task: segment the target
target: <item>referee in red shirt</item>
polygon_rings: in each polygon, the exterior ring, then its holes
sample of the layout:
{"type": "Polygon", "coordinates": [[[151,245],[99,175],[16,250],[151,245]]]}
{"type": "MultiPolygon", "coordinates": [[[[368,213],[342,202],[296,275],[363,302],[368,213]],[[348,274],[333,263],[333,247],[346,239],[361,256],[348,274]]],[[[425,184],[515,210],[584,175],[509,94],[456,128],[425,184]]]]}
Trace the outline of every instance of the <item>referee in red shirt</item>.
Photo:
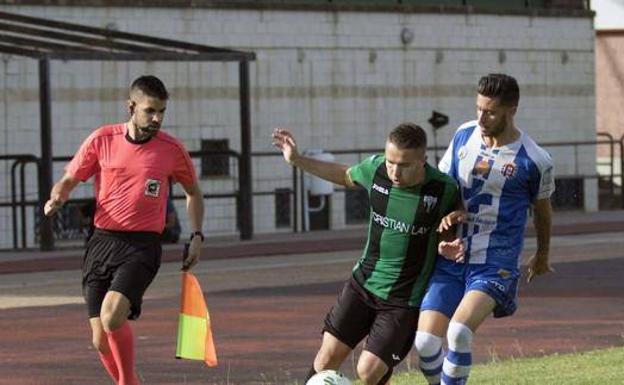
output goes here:
{"type": "Polygon", "coordinates": [[[191,236],[188,256],[183,262],[183,269],[188,269],[197,263],[204,237],[201,231],[204,211],[203,198],[190,157],[180,141],[160,130],[166,108],[168,93],[163,83],[155,76],[141,76],[131,84],[128,105],[130,117],[128,122],[100,127],[85,140],[72,160],[66,167],[66,173],[53,187],[44,208],[45,215],[52,216],[62,206],[78,183],[95,176],[94,188],[96,200],[95,231],[87,246],[83,264],[83,293],[87,304],[94,345],[106,370],[118,385],[135,385],[140,384],[134,370],[134,348],[132,331],[126,319],[137,319],[140,314],[143,294],[157,273],[161,259],[160,233],[164,230],[169,184],[179,182],[185,191],[191,236]]]}

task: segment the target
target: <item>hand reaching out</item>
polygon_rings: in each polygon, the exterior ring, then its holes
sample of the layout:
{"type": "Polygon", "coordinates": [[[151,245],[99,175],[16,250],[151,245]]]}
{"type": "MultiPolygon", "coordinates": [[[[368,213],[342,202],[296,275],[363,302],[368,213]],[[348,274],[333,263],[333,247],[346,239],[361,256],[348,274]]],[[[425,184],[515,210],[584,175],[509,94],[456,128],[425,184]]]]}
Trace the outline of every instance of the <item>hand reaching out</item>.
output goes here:
{"type": "Polygon", "coordinates": [[[58,194],[55,194],[45,203],[44,208],[44,215],[45,215],[49,217],[54,215],[63,205],[65,201],[65,200],[61,198],[58,194]]]}
{"type": "Polygon", "coordinates": [[[464,244],[461,238],[457,238],[452,241],[440,241],[438,245],[438,253],[442,256],[447,259],[459,263],[464,263],[465,249],[464,244]]]}
{"type": "Polygon", "coordinates": [[[463,210],[455,210],[447,215],[442,219],[438,228],[436,232],[442,232],[448,230],[456,224],[464,222],[466,219],[466,212],[463,210]]]}
{"type": "Polygon", "coordinates": [[[297,148],[296,142],[292,134],[288,130],[280,128],[275,128],[272,134],[272,144],[276,147],[282,151],[284,158],[288,163],[292,165],[294,161],[299,155],[297,148]]]}
{"type": "Polygon", "coordinates": [[[549,263],[547,254],[537,252],[535,255],[530,258],[528,262],[527,274],[527,282],[530,282],[537,276],[552,272],[554,272],[554,270],[549,263]]]}
{"type": "Polygon", "coordinates": [[[187,271],[191,269],[199,260],[202,246],[202,241],[200,236],[194,236],[189,243],[185,244],[185,249],[183,257],[183,262],[182,271],[187,271]]]}

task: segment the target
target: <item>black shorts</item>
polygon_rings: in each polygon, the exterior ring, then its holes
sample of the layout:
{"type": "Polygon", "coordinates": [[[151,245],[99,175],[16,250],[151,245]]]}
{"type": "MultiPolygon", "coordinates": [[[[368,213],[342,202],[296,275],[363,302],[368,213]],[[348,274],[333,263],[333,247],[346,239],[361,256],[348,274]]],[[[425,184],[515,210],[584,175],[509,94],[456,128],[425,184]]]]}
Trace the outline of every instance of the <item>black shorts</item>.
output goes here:
{"type": "Polygon", "coordinates": [[[327,315],[325,320],[324,331],[328,332],[345,344],[354,349],[363,338],[368,335],[364,348],[383,360],[390,369],[396,366],[407,356],[413,343],[417,327],[419,312],[418,308],[399,307],[395,305],[390,305],[361,287],[352,277],[345,285],[334,306],[327,315]]]}
{"type": "Polygon", "coordinates": [[[90,318],[99,317],[103,300],[108,291],[118,291],[128,298],[131,304],[129,319],[137,319],[141,311],[142,298],[147,288],[154,278],[160,266],[162,253],[159,234],[150,232],[120,232],[97,229],[88,243],[83,262],[83,295],[86,301],[90,318]]]}

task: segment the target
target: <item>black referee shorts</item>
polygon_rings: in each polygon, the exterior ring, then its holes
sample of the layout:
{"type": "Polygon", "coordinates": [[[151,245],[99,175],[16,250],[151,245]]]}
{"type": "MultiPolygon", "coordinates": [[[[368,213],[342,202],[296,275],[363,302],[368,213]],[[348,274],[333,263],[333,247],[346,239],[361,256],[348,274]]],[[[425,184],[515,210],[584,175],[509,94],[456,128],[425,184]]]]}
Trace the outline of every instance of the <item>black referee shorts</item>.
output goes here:
{"type": "Polygon", "coordinates": [[[363,349],[376,355],[391,369],[402,361],[408,354],[413,343],[417,327],[419,312],[419,308],[409,308],[388,304],[361,287],[352,277],[346,283],[335,304],[326,317],[323,331],[328,332],[352,349],[356,347],[358,343],[368,335],[363,349]]]}
{"type": "Polygon", "coordinates": [[[162,253],[159,233],[149,232],[123,232],[95,229],[93,236],[88,243],[83,262],[83,278],[82,282],[83,294],[88,308],[89,318],[99,317],[103,300],[108,291],[118,291],[128,298],[131,304],[129,319],[137,319],[141,311],[142,298],[147,288],[154,278],[160,266],[162,253]]]}

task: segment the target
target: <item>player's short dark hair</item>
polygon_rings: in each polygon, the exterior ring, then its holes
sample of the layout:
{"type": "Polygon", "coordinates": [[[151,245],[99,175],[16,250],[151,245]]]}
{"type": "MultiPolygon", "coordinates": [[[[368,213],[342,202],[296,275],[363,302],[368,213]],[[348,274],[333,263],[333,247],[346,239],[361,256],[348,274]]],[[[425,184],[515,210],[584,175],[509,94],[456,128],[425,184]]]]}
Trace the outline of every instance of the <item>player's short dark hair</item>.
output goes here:
{"type": "Polygon", "coordinates": [[[155,76],[151,75],[143,75],[134,80],[130,88],[130,92],[134,91],[139,90],[148,96],[157,98],[161,100],[168,100],[169,96],[168,92],[164,84],[160,79],[155,76]]]}
{"type": "Polygon", "coordinates": [[[479,82],[478,87],[478,93],[486,97],[499,99],[502,104],[508,106],[518,106],[519,98],[519,87],[515,78],[509,75],[492,73],[482,77],[479,82]]]}
{"type": "Polygon", "coordinates": [[[388,141],[394,144],[398,149],[415,149],[426,148],[427,144],[427,139],[426,132],[419,126],[413,123],[407,122],[400,124],[392,130],[388,136],[388,141]]]}

